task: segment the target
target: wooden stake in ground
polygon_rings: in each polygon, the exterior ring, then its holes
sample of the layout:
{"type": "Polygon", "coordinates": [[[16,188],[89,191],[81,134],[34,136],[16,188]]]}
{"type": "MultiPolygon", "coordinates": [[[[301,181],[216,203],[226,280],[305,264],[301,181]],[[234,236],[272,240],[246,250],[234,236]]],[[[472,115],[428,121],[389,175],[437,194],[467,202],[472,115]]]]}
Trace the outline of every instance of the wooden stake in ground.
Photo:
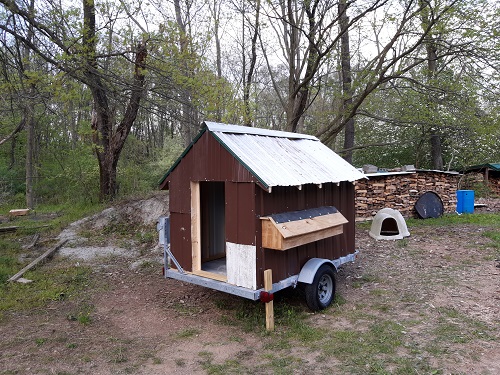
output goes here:
{"type": "Polygon", "coordinates": [[[43,260],[51,255],[60,248],[67,242],[67,239],[61,241],[52,248],[51,248],[37,258],[9,279],[7,280],[10,281],[17,281],[25,272],[29,270],[35,266],[43,260]]]}
{"type": "MultiPolygon", "coordinates": [[[[266,303],[265,305],[266,313],[266,327],[267,331],[274,331],[274,312],[273,301],[271,300],[271,301],[266,303]]],[[[264,289],[269,293],[272,289],[273,284],[272,281],[272,271],[273,270],[269,269],[264,271],[264,289]]]]}

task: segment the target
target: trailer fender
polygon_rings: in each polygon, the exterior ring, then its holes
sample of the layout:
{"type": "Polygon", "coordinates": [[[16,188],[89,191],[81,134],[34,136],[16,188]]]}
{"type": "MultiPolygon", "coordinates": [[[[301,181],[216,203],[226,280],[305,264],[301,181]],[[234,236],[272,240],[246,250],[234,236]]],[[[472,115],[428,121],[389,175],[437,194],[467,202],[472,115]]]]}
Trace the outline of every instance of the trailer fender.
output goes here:
{"type": "Polygon", "coordinates": [[[335,265],[333,261],[327,259],[321,258],[310,258],[304,265],[301,270],[299,274],[298,281],[299,282],[307,284],[312,284],[315,275],[318,270],[322,265],[326,263],[330,264],[335,271],[337,271],[337,267],[335,265]]]}

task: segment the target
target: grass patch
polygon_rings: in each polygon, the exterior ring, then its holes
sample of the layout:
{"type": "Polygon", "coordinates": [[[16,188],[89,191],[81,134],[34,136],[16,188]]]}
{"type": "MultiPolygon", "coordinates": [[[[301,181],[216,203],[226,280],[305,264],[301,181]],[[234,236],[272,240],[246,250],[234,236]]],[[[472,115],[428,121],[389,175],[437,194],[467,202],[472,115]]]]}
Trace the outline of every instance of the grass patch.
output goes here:
{"type": "Polygon", "coordinates": [[[353,289],[354,288],[361,288],[364,284],[380,282],[380,277],[375,275],[368,274],[364,274],[354,280],[352,284],[353,289]]]}
{"type": "MultiPolygon", "coordinates": [[[[288,340],[294,340],[305,343],[313,342],[322,338],[324,334],[322,330],[310,326],[306,319],[309,315],[306,312],[305,307],[301,305],[296,306],[285,300],[281,300],[278,302],[274,303],[274,316],[276,329],[280,332],[281,336],[277,341],[273,338],[273,347],[288,348],[289,346],[288,340]]],[[[227,300],[224,299],[215,301],[217,307],[228,312],[223,317],[220,323],[226,325],[238,326],[245,332],[254,332],[266,335],[272,335],[265,331],[266,324],[265,317],[265,306],[263,303],[250,301],[241,299],[236,299],[229,304],[227,300]]]]}
{"type": "Polygon", "coordinates": [[[485,231],[482,235],[492,240],[492,243],[487,245],[490,247],[494,248],[496,253],[496,256],[500,257],[500,233],[499,229],[494,231],[485,231]]]}
{"type": "Polygon", "coordinates": [[[449,343],[467,343],[475,339],[492,340],[495,338],[490,333],[494,328],[489,326],[482,322],[471,318],[465,315],[453,308],[448,308],[442,307],[437,309],[439,314],[438,324],[434,330],[435,342],[444,344],[449,343]]]}
{"type": "Polygon", "coordinates": [[[27,272],[24,277],[33,281],[32,283],[26,284],[14,282],[8,282],[7,279],[13,275],[21,269],[23,265],[17,260],[21,251],[19,246],[16,242],[3,239],[0,242],[0,253],[2,253],[0,260],[0,321],[7,311],[15,311],[26,310],[43,306],[50,302],[64,300],[72,297],[87,286],[89,282],[90,268],[73,266],[65,267],[52,263],[50,268],[41,266],[33,270],[27,272]]]}
{"type": "MultiPolygon", "coordinates": [[[[22,235],[29,235],[37,233],[44,234],[53,234],[58,233],[69,224],[77,220],[95,213],[103,209],[105,205],[99,204],[89,204],[87,203],[73,204],[68,203],[59,205],[45,205],[37,207],[38,208],[29,214],[31,215],[14,217],[7,224],[1,226],[17,226],[19,227],[16,233],[17,236],[22,235]]],[[[5,208],[6,211],[11,208],[5,208]]]]}
{"type": "Polygon", "coordinates": [[[35,339],[35,344],[38,346],[42,346],[46,341],[46,339],[44,338],[39,338],[35,339]]]}
{"type": "Polygon", "coordinates": [[[220,364],[213,363],[213,353],[207,351],[203,351],[198,353],[199,357],[201,358],[199,362],[203,369],[210,375],[218,375],[239,373],[243,372],[243,368],[237,360],[231,359],[227,360],[220,364]]]}
{"type": "Polygon", "coordinates": [[[3,236],[0,240],[0,285],[3,285],[13,275],[21,269],[20,262],[17,260],[20,253],[20,246],[18,242],[10,240],[4,237],[3,236]]]}
{"type": "Polygon", "coordinates": [[[80,324],[85,325],[87,325],[91,323],[92,321],[92,319],[90,315],[90,311],[83,311],[78,314],[77,320],[80,324]]]}
{"type": "Polygon", "coordinates": [[[396,242],[396,246],[399,248],[404,248],[408,247],[409,243],[408,239],[406,238],[402,238],[404,239],[399,240],[396,242]]]}
{"type": "MultiPolygon", "coordinates": [[[[343,362],[347,366],[346,370],[350,373],[368,373],[383,374],[388,373],[387,368],[393,368],[398,369],[398,366],[395,367],[395,361],[400,355],[394,356],[399,348],[403,348],[404,344],[404,334],[402,330],[402,326],[392,321],[385,320],[371,321],[367,330],[360,331],[352,329],[350,330],[331,330],[327,335],[326,339],[321,342],[324,357],[334,357],[343,362]]],[[[395,373],[405,373],[395,371],[395,373]]]]}
{"type": "Polygon", "coordinates": [[[293,373],[295,369],[299,368],[303,361],[299,358],[290,356],[282,356],[269,354],[264,357],[270,362],[264,366],[267,369],[271,369],[273,374],[278,375],[287,375],[293,373]]]}
{"type": "Polygon", "coordinates": [[[461,215],[453,214],[446,214],[438,218],[431,218],[423,220],[411,218],[407,219],[407,227],[422,227],[426,226],[435,227],[440,227],[452,225],[469,224],[481,226],[487,226],[500,227],[500,214],[477,213],[479,214],[465,214],[461,215]]]}
{"type": "Polygon", "coordinates": [[[198,336],[200,333],[201,332],[197,329],[192,328],[189,328],[182,330],[175,335],[176,338],[181,339],[192,338],[190,337],[198,336]]]}
{"type": "Polygon", "coordinates": [[[33,281],[32,283],[24,284],[6,281],[30,261],[23,262],[19,260],[23,251],[20,245],[30,235],[37,233],[45,237],[49,237],[53,234],[59,233],[62,228],[82,217],[95,212],[102,208],[102,205],[74,204],[53,206],[42,206],[25,217],[16,217],[1,226],[15,226],[19,227],[16,232],[0,237],[0,321],[4,318],[7,311],[27,310],[43,306],[50,302],[64,300],[72,297],[87,286],[89,282],[90,268],[85,267],[63,266],[52,259],[49,266],[38,265],[35,269],[26,273],[24,277],[33,281]]]}

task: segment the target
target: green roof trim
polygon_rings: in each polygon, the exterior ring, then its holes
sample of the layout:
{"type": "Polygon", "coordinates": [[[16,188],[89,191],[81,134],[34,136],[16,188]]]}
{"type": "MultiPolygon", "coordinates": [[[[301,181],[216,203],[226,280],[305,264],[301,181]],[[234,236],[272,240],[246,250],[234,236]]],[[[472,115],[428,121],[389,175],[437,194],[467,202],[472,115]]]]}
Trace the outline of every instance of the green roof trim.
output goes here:
{"type": "Polygon", "coordinates": [[[186,148],[178,158],[172,165],[160,180],[158,184],[158,185],[162,185],[168,176],[178,165],[184,157],[190,150],[193,146],[201,137],[207,130],[208,129],[205,123],[202,129],[198,134],[186,148]]]}
{"type": "Polygon", "coordinates": [[[500,171],[500,163],[487,163],[478,165],[470,166],[469,166],[465,168],[465,171],[471,171],[485,169],[490,169],[496,171],[500,171]]]}

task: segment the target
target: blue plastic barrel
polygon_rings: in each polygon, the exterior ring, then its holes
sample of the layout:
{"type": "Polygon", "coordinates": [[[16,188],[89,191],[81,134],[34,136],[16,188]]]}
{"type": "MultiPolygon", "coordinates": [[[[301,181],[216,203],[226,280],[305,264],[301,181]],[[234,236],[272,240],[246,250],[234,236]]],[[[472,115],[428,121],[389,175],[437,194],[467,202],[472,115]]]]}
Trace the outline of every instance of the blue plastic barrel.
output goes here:
{"type": "Polygon", "coordinates": [[[473,213],[474,211],[474,191],[472,190],[457,190],[456,194],[457,196],[457,207],[456,211],[460,214],[465,213],[473,213]]]}

